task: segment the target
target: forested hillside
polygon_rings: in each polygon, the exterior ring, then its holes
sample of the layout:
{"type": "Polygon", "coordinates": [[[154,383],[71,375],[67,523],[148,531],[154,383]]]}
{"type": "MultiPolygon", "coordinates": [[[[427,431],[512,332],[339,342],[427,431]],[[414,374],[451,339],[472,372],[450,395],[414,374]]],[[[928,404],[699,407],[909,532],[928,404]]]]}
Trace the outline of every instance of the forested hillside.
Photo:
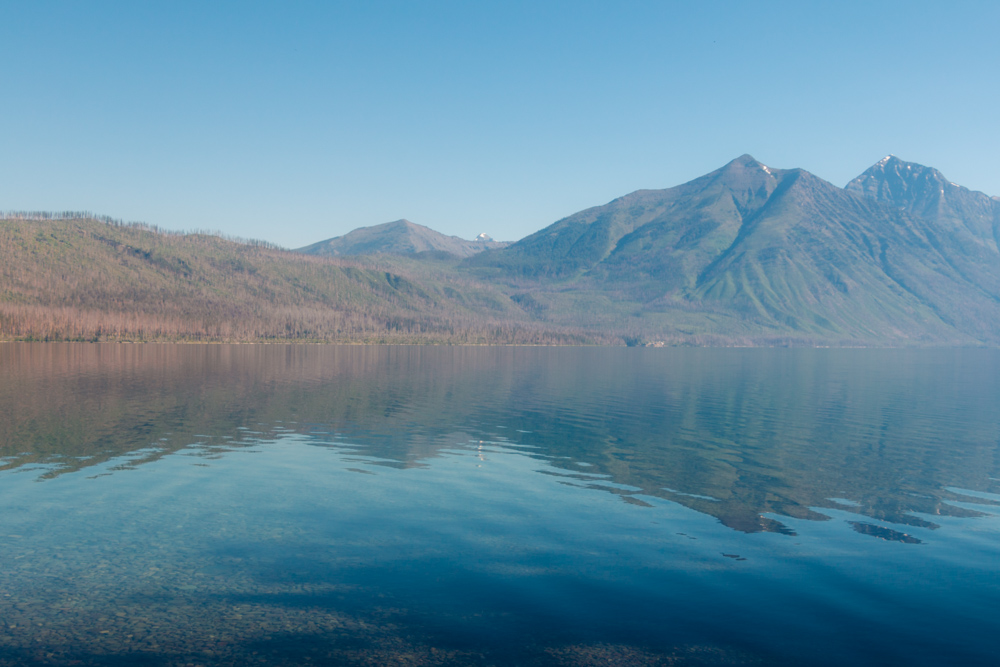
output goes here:
{"type": "Polygon", "coordinates": [[[935,170],[888,156],[842,189],[801,169],[776,169],[743,155],[716,171],[674,188],[638,191],[565,218],[511,245],[457,239],[405,221],[363,229],[293,252],[262,243],[231,240],[207,233],[181,234],[85,216],[7,215],[0,223],[0,339],[398,342],[677,345],[804,345],[879,346],[1000,344],[1000,201],[951,183],[935,170]]]}
{"type": "Polygon", "coordinates": [[[429,262],[400,269],[371,259],[352,260],[310,257],[258,243],[239,242],[205,234],[169,234],[141,225],[126,225],[90,218],[50,219],[0,219],[0,339],[45,340],[339,341],[345,342],[548,343],[604,342],[608,338],[535,322],[502,292],[429,262]]]}

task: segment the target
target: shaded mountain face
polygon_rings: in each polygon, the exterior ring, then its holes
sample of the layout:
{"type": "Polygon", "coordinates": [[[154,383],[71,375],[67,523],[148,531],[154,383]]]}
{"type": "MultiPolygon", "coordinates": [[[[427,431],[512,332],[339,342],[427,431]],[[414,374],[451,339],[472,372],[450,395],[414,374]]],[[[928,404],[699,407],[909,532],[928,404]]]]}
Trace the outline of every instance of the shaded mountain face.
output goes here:
{"type": "Polygon", "coordinates": [[[745,154],[716,172],[667,190],[639,191],[559,221],[503,251],[466,260],[473,269],[537,291],[590,291],[635,303],[635,317],[657,316],[667,322],[696,322],[691,331],[731,333],[734,328],[840,340],[913,342],[921,340],[960,343],[998,339],[1000,316],[1000,259],[997,255],[996,201],[947,182],[937,171],[888,159],[879,163],[843,190],[802,170],[775,170],[745,154]]]}
{"type": "Polygon", "coordinates": [[[970,241],[996,253],[1000,244],[1000,209],[997,198],[973,191],[949,181],[938,170],[902,160],[894,156],[887,156],[846,185],[846,190],[864,195],[905,211],[914,216],[933,221],[943,230],[957,236],[953,240],[963,243],[970,241]]]}
{"type": "Polygon", "coordinates": [[[591,208],[566,218],[514,244],[501,255],[480,258],[474,265],[496,267],[509,274],[529,278],[569,279],[600,265],[606,267],[628,263],[627,271],[649,276],[671,289],[685,283],[692,273],[732,243],[739,231],[741,220],[764,203],[779,185],[782,172],[771,170],[745,154],[721,169],[684,185],[665,190],[641,190],[615,200],[604,206],[591,208]]]}
{"type": "Polygon", "coordinates": [[[482,234],[475,241],[469,241],[453,236],[447,236],[424,226],[403,219],[370,227],[356,229],[342,236],[329,239],[298,249],[300,253],[323,256],[340,256],[382,254],[405,255],[428,252],[445,253],[459,257],[468,257],[484,250],[506,247],[506,243],[497,242],[482,234]]]}
{"type": "Polygon", "coordinates": [[[869,197],[905,212],[911,216],[924,222],[928,241],[972,289],[982,289],[995,298],[1000,292],[1000,202],[980,192],[975,192],[949,181],[938,170],[913,163],[905,162],[894,156],[887,156],[846,185],[846,190],[869,197]]]}

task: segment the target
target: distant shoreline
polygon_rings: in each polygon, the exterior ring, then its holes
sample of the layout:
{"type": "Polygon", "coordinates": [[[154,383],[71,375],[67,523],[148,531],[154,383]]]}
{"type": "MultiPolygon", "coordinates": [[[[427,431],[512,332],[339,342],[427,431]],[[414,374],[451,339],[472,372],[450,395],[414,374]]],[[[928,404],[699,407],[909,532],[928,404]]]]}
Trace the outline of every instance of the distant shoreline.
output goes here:
{"type": "Polygon", "coordinates": [[[682,343],[667,345],[644,344],[640,345],[581,343],[565,344],[549,343],[472,343],[426,342],[386,342],[286,340],[282,341],[172,340],[149,340],[145,341],[127,340],[34,340],[0,339],[0,344],[67,344],[90,345],[194,345],[213,346],[220,345],[243,346],[288,346],[319,347],[323,346],[364,347],[453,347],[482,348],[574,348],[685,349],[746,349],[771,350],[782,349],[795,350],[816,349],[845,350],[927,350],[1000,349],[1000,346],[983,344],[848,345],[794,344],[731,344],[699,345],[682,343]]]}

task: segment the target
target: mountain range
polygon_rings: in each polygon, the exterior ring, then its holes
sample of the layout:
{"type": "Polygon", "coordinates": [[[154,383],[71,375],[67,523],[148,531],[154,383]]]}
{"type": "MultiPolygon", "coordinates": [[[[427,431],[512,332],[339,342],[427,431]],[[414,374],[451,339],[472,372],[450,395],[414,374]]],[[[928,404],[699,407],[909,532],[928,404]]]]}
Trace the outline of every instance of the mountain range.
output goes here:
{"type": "Polygon", "coordinates": [[[637,305],[636,315],[649,315],[683,335],[696,333],[812,336],[842,341],[996,341],[1000,322],[1000,201],[951,183],[935,170],[887,156],[842,189],[801,169],[774,169],[745,154],[715,172],[671,189],[637,191],[606,204],[571,215],[497,253],[476,257],[466,263],[481,274],[538,291],[605,292],[637,305]]]}
{"type": "MultiPolygon", "coordinates": [[[[104,223],[44,221],[4,221],[0,227],[19,224],[16,241],[0,238],[9,267],[0,272],[0,336],[24,337],[30,326],[13,327],[13,309],[80,306],[100,311],[106,301],[128,309],[123,291],[142,309],[149,292],[174,313],[228,311],[236,324],[198,329],[211,339],[211,331],[244,331],[242,338],[353,340],[387,341],[488,342],[623,342],[634,344],[759,345],[997,345],[1000,338],[1000,200],[950,182],[939,171],[888,155],[842,188],[801,169],[777,169],[745,155],[709,174],[670,189],[638,191],[566,217],[512,244],[495,242],[484,235],[472,241],[444,235],[406,220],[365,228],[294,251],[240,249],[239,244],[173,236],[168,244],[145,231],[116,228],[116,239],[89,247],[104,223]],[[141,290],[121,276],[116,293],[103,295],[100,279],[82,280],[69,248],[86,248],[86,265],[115,277],[126,246],[129,265],[145,263],[141,290]],[[266,320],[290,302],[310,313],[314,324],[304,327],[266,320]],[[330,306],[361,326],[330,332],[322,324],[330,306]],[[237,287],[226,270],[236,265],[254,288],[237,287]],[[48,289],[28,289],[25,275],[48,276],[48,289]],[[52,264],[51,238],[59,238],[64,259],[52,264]],[[247,311],[260,321],[254,327],[236,326],[247,311]],[[65,286],[88,284],[87,299],[65,286]],[[58,232],[30,233],[48,224],[58,232]],[[226,295],[239,295],[239,308],[226,295]],[[260,308],[261,298],[275,302],[260,308]]],[[[189,325],[164,328],[176,337],[189,325]]]]}

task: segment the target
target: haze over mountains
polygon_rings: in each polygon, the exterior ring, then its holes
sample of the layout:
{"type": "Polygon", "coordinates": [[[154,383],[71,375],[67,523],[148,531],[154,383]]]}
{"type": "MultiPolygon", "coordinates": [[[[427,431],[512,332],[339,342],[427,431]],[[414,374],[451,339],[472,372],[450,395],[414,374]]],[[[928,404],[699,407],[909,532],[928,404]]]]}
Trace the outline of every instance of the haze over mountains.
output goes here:
{"type": "Polygon", "coordinates": [[[500,252],[474,258],[467,263],[496,278],[545,290],[545,285],[618,295],[639,305],[639,312],[677,322],[682,333],[738,334],[757,328],[758,335],[794,334],[848,340],[916,341],[921,340],[977,341],[996,340],[1000,313],[1000,255],[997,250],[1000,225],[1000,205],[996,200],[949,183],[938,171],[889,157],[879,162],[843,190],[801,169],[775,170],[745,155],[714,172],[672,189],[639,191],[565,218],[500,252]]]}
{"type": "Polygon", "coordinates": [[[325,240],[299,249],[301,253],[322,256],[353,256],[373,254],[386,254],[405,255],[431,252],[444,253],[460,257],[467,257],[486,250],[507,247],[508,243],[495,241],[483,232],[476,239],[468,241],[455,236],[447,236],[424,226],[402,219],[396,221],[369,227],[358,228],[345,235],[325,240]]]}
{"type": "MultiPolygon", "coordinates": [[[[600,206],[575,213],[513,244],[450,237],[405,220],[362,229],[291,252],[269,251],[248,259],[240,248],[224,248],[226,255],[259,283],[261,275],[273,276],[272,283],[239,293],[246,303],[232,312],[263,312],[253,303],[276,293],[310,311],[315,326],[222,327],[226,330],[268,331],[267,337],[298,339],[353,339],[349,331],[332,334],[321,327],[323,309],[334,307],[341,313],[364,312],[364,340],[619,342],[634,344],[860,345],[999,344],[1000,336],[1000,200],[953,184],[936,170],[887,156],[842,189],[803,170],[770,168],[746,154],[711,173],[670,189],[637,191],[600,206]],[[333,269],[337,277],[365,286],[353,296],[322,283],[333,269]],[[303,261],[330,263],[331,270],[305,269],[293,268],[303,261]],[[476,336],[463,335],[474,322],[476,336]],[[380,338],[378,326],[393,334],[380,338]]],[[[0,304],[80,304],[80,296],[27,290],[12,282],[6,272],[0,304]]],[[[216,294],[210,287],[224,278],[217,272],[167,276],[156,294],[216,294]],[[183,281],[201,281],[198,291],[180,287],[183,281]]],[[[158,243],[159,260],[142,275],[148,281],[174,264],[163,252],[191,253],[180,236],[172,244],[158,243]]],[[[40,233],[32,240],[22,231],[19,243],[6,243],[28,272],[40,254],[23,254],[46,237],[40,233]]],[[[183,257],[187,266],[221,267],[211,254],[183,257]]],[[[223,252],[220,245],[201,242],[199,252],[223,252]]],[[[142,248],[129,256],[136,262],[154,255],[142,248]]],[[[78,270],[69,259],[58,266],[64,275],[78,270]]],[[[88,251],[89,266],[110,261],[88,251]]],[[[100,309],[101,296],[91,296],[89,309],[100,309]]],[[[54,267],[40,264],[33,270],[51,273],[54,267]]],[[[200,301],[195,311],[213,310],[200,301]]],[[[171,303],[171,308],[186,312],[183,304],[171,303]]]]}

